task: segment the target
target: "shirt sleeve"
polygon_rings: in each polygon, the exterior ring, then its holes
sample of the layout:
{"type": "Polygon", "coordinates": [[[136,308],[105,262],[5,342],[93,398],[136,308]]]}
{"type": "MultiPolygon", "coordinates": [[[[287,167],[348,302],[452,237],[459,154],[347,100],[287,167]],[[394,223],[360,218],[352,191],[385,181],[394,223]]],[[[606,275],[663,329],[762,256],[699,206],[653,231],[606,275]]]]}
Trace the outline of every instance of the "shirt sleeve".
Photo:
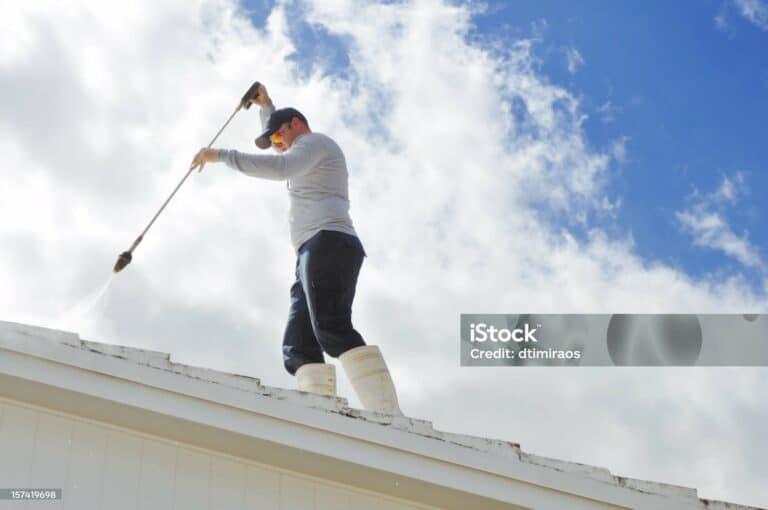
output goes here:
{"type": "Polygon", "coordinates": [[[269,105],[267,106],[260,106],[260,110],[259,113],[262,127],[263,131],[267,129],[267,125],[271,114],[275,111],[274,105],[269,105]]]}
{"type": "Polygon", "coordinates": [[[231,167],[238,170],[247,175],[272,180],[286,180],[306,173],[319,164],[326,155],[325,145],[319,140],[309,140],[307,134],[296,140],[287,152],[276,155],[246,154],[233,150],[218,150],[219,159],[231,167]]]}

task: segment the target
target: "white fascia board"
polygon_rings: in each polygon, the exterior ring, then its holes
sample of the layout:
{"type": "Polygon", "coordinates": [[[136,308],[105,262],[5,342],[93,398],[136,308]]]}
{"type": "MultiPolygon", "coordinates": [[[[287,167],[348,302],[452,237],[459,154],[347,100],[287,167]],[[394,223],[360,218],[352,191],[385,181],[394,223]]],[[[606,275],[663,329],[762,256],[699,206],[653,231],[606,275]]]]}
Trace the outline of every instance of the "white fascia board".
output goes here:
{"type": "MultiPolygon", "coordinates": [[[[116,404],[125,412],[146,413],[172,418],[180,424],[236,434],[243,442],[260,441],[314,455],[329,464],[344,463],[390,474],[402,480],[412,480],[473,496],[489,504],[493,501],[523,508],[681,508],[705,508],[692,489],[661,486],[666,494],[654,494],[639,487],[619,486],[589,477],[590,468],[600,478],[607,471],[585,466],[585,473],[558,470],[556,462],[553,466],[532,464],[513,457],[490,454],[409,431],[352,418],[342,399],[329,399],[291,391],[290,399],[282,399],[248,390],[152,367],[153,360],[167,364],[167,356],[146,350],[146,364],[79,348],[80,342],[76,335],[43,339],[22,328],[22,332],[14,333],[4,329],[0,341],[0,374],[6,374],[2,388],[21,388],[20,382],[34,383],[54,394],[56,389],[84,398],[70,400],[65,411],[78,414],[78,401],[87,402],[86,397],[116,404]],[[308,407],[317,403],[319,397],[323,402],[322,408],[308,407]]],[[[191,432],[184,437],[197,437],[191,432]]]]}

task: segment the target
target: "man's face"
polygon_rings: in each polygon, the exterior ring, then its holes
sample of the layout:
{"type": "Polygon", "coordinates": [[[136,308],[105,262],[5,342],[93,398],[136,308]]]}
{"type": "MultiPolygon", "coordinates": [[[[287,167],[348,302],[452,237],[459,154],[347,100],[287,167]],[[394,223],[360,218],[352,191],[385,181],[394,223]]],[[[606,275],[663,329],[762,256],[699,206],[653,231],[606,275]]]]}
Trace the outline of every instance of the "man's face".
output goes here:
{"type": "Polygon", "coordinates": [[[291,146],[293,141],[298,134],[293,123],[293,118],[292,121],[282,124],[274,134],[270,138],[273,146],[280,152],[284,152],[291,146]]]}

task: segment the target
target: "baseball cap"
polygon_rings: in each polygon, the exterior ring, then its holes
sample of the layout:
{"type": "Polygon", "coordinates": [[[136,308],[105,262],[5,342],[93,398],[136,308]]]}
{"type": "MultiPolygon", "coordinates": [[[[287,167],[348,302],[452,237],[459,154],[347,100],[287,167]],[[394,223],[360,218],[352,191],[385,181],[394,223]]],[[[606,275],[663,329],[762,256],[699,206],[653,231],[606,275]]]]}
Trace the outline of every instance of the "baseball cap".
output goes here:
{"type": "Polygon", "coordinates": [[[266,149],[271,146],[270,137],[273,134],[284,124],[291,121],[294,117],[298,117],[303,123],[308,124],[304,115],[294,108],[289,107],[276,110],[272,112],[268,120],[266,129],[260,136],[255,139],[255,145],[261,149],[266,149]]]}

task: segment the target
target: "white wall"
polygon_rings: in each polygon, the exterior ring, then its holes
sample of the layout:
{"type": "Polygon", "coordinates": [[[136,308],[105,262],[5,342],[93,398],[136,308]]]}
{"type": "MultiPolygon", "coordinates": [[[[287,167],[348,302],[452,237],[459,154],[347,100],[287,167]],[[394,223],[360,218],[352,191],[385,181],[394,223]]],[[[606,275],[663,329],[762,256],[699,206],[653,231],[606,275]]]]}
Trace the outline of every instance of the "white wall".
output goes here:
{"type": "Polygon", "coordinates": [[[282,470],[133,431],[0,398],[0,488],[63,488],[63,501],[32,502],[0,501],[0,510],[19,510],[32,508],[86,510],[93,509],[126,510],[180,509],[347,510],[411,510],[433,508],[383,497],[369,492],[282,470]]]}

